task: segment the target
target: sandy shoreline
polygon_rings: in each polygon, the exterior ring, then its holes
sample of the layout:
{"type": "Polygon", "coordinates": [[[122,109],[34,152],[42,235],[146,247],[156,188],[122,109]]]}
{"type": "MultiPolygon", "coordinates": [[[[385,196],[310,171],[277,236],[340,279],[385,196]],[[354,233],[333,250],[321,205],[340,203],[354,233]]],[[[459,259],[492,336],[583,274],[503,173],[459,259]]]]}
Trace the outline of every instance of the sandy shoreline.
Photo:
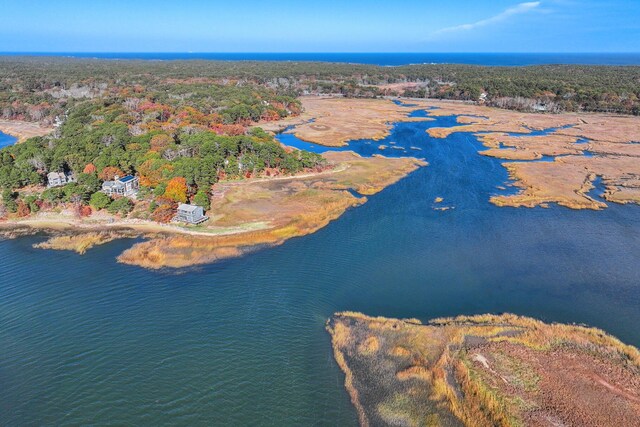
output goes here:
{"type": "Polygon", "coordinates": [[[41,212],[30,218],[16,218],[0,222],[0,235],[10,238],[36,234],[40,232],[49,234],[49,240],[36,246],[45,249],[73,250],[82,253],[94,246],[118,239],[142,237],[146,241],[136,243],[117,258],[119,262],[153,269],[186,267],[214,262],[221,259],[239,256],[257,246],[280,244],[291,238],[311,234],[338,218],[348,209],[365,203],[368,195],[377,193],[426,163],[414,158],[389,158],[379,157],[363,158],[352,152],[331,152],[324,155],[333,167],[323,171],[296,175],[225,182],[217,184],[218,195],[212,201],[211,219],[205,225],[184,227],[176,224],[163,224],[144,219],[121,219],[99,212],[83,220],[77,219],[70,210],[60,212],[41,212]]]}
{"type": "Polygon", "coordinates": [[[7,120],[0,120],[0,132],[19,138],[17,142],[22,142],[27,139],[38,136],[43,136],[52,132],[54,128],[52,127],[41,127],[38,123],[21,121],[7,120]]]}

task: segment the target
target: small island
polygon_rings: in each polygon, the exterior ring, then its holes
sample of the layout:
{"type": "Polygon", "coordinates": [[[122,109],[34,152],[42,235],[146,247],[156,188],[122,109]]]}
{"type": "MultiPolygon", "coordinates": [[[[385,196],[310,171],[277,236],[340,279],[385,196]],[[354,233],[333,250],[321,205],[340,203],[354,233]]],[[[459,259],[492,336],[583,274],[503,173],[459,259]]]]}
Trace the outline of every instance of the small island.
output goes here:
{"type": "Polygon", "coordinates": [[[345,386],[358,413],[361,426],[437,426],[586,425],[633,425],[640,417],[640,352],[598,329],[575,325],[549,324],[533,319],[509,314],[466,316],[436,319],[424,324],[415,318],[402,320],[368,316],[358,313],[344,312],[333,315],[327,322],[336,361],[345,374],[345,386]]]}

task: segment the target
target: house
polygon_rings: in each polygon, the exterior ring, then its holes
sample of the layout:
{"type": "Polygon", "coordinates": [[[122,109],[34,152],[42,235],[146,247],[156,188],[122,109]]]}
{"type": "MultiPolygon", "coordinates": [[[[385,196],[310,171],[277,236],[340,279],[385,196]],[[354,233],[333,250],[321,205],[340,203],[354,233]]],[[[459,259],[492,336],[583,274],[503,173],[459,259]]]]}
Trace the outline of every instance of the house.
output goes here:
{"type": "Polygon", "coordinates": [[[63,186],[69,183],[75,182],[75,177],[72,173],[58,172],[51,172],[47,174],[47,187],[50,188],[63,186]]]}
{"type": "Polygon", "coordinates": [[[129,197],[135,198],[138,192],[139,186],[139,178],[131,175],[120,178],[116,175],[113,181],[105,181],[102,185],[102,192],[112,197],[116,196],[129,197]]]}
{"type": "Polygon", "coordinates": [[[180,204],[177,210],[177,214],[173,220],[183,222],[190,224],[198,224],[208,220],[208,217],[204,215],[204,210],[201,206],[184,204],[180,204]]]}

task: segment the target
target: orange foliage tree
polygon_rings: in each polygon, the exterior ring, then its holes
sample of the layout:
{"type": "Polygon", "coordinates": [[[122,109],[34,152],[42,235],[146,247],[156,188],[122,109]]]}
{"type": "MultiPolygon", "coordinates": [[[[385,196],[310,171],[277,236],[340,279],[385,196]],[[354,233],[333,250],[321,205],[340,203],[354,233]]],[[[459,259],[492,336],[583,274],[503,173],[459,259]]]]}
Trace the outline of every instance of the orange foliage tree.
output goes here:
{"type": "Polygon", "coordinates": [[[165,197],[174,201],[183,203],[187,201],[187,192],[188,188],[186,183],[186,179],[182,177],[175,177],[168,181],[164,196],[165,197]]]}
{"type": "Polygon", "coordinates": [[[261,116],[261,119],[265,121],[275,121],[280,119],[280,116],[276,110],[271,109],[267,109],[261,116]]]}
{"type": "Polygon", "coordinates": [[[83,171],[83,173],[87,174],[91,174],[95,173],[97,169],[96,168],[94,164],[90,163],[86,165],[83,171]]]}
{"type": "Polygon", "coordinates": [[[162,223],[167,223],[171,221],[175,215],[177,206],[173,200],[165,198],[157,198],[158,207],[154,211],[151,216],[154,221],[162,223]]]}
{"type": "Polygon", "coordinates": [[[30,215],[31,211],[29,205],[28,205],[21,200],[18,200],[17,205],[17,216],[20,217],[25,217],[30,215]]]}
{"type": "Polygon", "coordinates": [[[172,165],[166,161],[161,159],[148,159],[138,166],[137,170],[140,175],[140,185],[154,187],[161,183],[164,171],[169,171],[173,169],[172,165]]]}
{"type": "Polygon", "coordinates": [[[123,177],[125,174],[122,170],[116,167],[108,166],[103,169],[98,175],[99,178],[104,181],[113,180],[116,176],[123,177]]]}
{"type": "Polygon", "coordinates": [[[165,134],[157,134],[151,138],[150,143],[150,150],[155,152],[162,153],[174,141],[169,135],[165,134]]]}
{"type": "Polygon", "coordinates": [[[83,205],[79,203],[77,203],[74,207],[74,216],[77,218],[82,218],[86,217],[91,216],[92,212],[93,212],[91,207],[87,205],[83,205]]]}

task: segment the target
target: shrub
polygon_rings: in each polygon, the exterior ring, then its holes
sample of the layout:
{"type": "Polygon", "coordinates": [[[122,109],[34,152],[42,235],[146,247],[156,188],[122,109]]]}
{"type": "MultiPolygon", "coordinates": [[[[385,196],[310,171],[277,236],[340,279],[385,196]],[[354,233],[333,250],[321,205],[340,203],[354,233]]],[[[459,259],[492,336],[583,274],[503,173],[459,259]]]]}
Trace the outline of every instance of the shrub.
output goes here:
{"type": "Polygon", "coordinates": [[[5,189],[2,194],[2,197],[3,203],[8,212],[14,213],[18,210],[18,206],[16,202],[17,194],[18,193],[15,193],[9,189],[5,189]]]}
{"type": "Polygon", "coordinates": [[[128,214],[133,208],[133,202],[127,198],[123,197],[113,201],[107,208],[108,212],[112,214],[120,214],[124,216],[128,214]]]}
{"type": "Polygon", "coordinates": [[[38,196],[36,195],[30,195],[23,198],[24,202],[29,208],[31,213],[37,213],[40,209],[40,205],[41,201],[40,201],[38,196]]]}
{"type": "Polygon", "coordinates": [[[112,201],[110,197],[105,194],[101,192],[97,192],[91,195],[90,202],[89,201],[90,206],[97,210],[105,209],[110,205],[112,201]]]}
{"type": "Polygon", "coordinates": [[[16,212],[19,217],[25,217],[30,215],[31,211],[28,205],[22,200],[18,200],[17,203],[17,207],[16,212]]]}
{"type": "Polygon", "coordinates": [[[176,211],[176,203],[170,199],[162,198],[157,200],[157,206],[152,214],[152,219],[157,222],[163,223],[167,223],[171,221],[175,215],[176,211]]]}
{"type": "Polygon", "coordinates": [[[195,205],[201,206],[206,210],[210,210],[210,199],[209,194],[208,192],[203,190],[199,190],[194,197],[193,201],[195,205]]]}

